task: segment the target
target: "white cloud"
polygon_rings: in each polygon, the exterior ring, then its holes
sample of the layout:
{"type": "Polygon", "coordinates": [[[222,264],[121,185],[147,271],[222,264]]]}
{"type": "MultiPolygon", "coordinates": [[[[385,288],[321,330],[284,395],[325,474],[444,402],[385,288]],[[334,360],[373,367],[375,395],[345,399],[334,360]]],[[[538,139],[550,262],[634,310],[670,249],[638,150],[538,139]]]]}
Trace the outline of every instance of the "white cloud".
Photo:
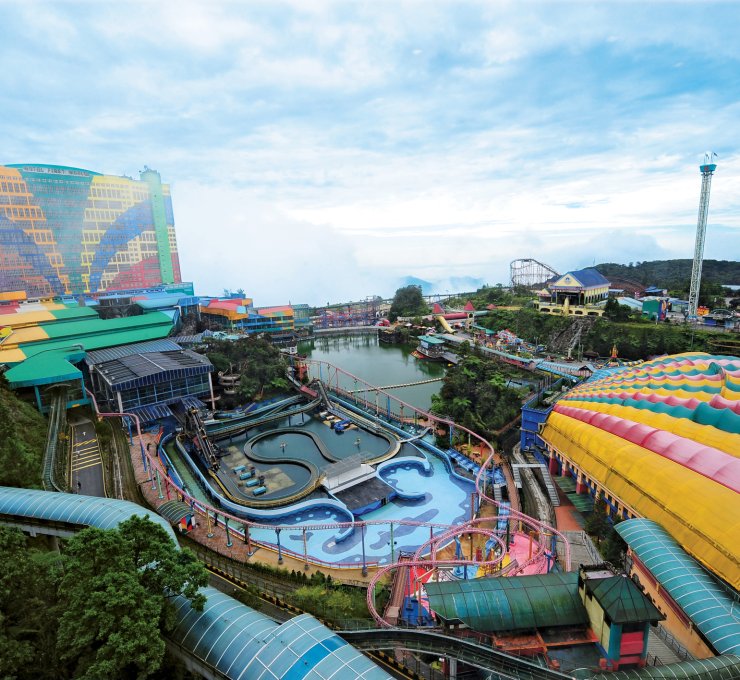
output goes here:
{"type": "Polygon", "coordinates": [[[498,3],[178,2],[0,3],[0,24],[9,27],[0,74],[2,162],[50,162],[130,175],[147,163],[172,185],[183,272],[203,292],[242,287],[262,304],[393,293],[394,278],[407,275],[441,279],[464,275],[505,282],[510,259],[533,257],[565,269],[600,260],[623,261],[692,256],[700,183],[698,165],[705,147],[721,153],[710,209],[706,256],[738,259],[740,222],[740,154],[736,133],[740,120],[740,49],[733,35],[740,9],[728,2],[695,9],[690,3],[598,3],[498,3]]]}

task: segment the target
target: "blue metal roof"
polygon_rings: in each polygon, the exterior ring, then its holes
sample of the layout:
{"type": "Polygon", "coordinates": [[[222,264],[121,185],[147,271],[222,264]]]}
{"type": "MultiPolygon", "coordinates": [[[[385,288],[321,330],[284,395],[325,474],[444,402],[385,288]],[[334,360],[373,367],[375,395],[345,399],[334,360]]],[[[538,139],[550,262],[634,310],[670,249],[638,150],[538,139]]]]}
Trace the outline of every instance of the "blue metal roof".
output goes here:
{"type": "Polygon", "coordinates": [[[647,519],[637,518],[616,524],[615,529],[627,543],[632,551],[692,621],[719,654],[740,654],[740,610],[737,614],[733,611],[740,608],[729,593],[692,558],[678,544],[658,523],[647,519]]]}
{"type": "Polygon", "coordinates": [[[281,678],[316,680],[332,678],[359,678],[370,680],[391,678],[366,657],[314,618],[304,614],[281,625],[213,588],[209,587],[200,591],[208,597],[203,612],[193,611],[187,598],[177,597],[175,629],[169,636],[172,640],[186,648],[227,677],[236,680],[258,679],[271,680],[281,678]]]}
{"type": "Polygon", "coordinates": [[[583,284],[584,287],[591,287],[609,285],[609,281],[597,270],[593,268],[586,268],[584,269],[567,272],[573,277],[583,284]]]}
{"type": "Polygon", "coordinates": [[[135,515],[148,517],[151,521],[161,526],[177,545],[174,533],[168,522],[156,513],[136,504],[122,500],[63,493],[52,493],[40,490],[25,489],[10,487],[0,487],[0,514],[57,521],[84,526],[93,526],[103,529],[114,529],[121,523],[135,515]]]}
{"type": "Polygon", "coordinates": [[[182,349],[177,343],[170,339],[162,339],[119,346],[87,352],[86,360],[89,365],[94,365],[133,355],[152,352],[156,352],[177,351],[182,349]]]}

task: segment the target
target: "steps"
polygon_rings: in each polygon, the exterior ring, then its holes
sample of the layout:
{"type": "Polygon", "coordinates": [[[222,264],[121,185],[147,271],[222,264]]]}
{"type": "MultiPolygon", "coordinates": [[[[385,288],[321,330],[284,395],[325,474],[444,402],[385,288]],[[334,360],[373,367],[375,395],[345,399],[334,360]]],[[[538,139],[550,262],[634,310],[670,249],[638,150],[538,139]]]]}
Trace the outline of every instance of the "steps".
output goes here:
{"type": "Polygon", "coordinates": [[[549,471],[546,466],[542,465],[541,470],[546,490],[551,503],[555,507],[560,506],[560,500],[559,495],[549,471]]]}

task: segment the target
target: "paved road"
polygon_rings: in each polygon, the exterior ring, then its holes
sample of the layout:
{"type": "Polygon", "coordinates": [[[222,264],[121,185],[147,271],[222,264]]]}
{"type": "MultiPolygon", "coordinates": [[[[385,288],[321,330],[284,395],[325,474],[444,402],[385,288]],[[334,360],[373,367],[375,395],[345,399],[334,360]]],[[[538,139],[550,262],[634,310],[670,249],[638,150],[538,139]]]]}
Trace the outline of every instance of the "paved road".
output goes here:
{"type": "Polygon", "coordinates": [[[91,421],[85,421],[72,425],[71,478],[71,485],[74,492],[90,496],[106,497],[104,482],[102,461],[94,426],[91,421]]]}

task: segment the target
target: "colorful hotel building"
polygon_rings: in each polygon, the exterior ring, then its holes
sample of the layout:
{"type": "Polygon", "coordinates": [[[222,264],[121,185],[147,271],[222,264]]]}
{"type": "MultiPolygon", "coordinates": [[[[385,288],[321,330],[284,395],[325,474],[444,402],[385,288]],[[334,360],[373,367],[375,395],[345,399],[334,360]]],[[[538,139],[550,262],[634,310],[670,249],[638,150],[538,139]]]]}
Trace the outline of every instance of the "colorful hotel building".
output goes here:
{"type": "Polygon", "coordinates": [[[15,164],[0,167],[0,291],[6,299],[37,298],[149,287],[181,282],[169,185],[162,184],[159,173],[146,167],[138,180],[64,166],[15,164]]]}

